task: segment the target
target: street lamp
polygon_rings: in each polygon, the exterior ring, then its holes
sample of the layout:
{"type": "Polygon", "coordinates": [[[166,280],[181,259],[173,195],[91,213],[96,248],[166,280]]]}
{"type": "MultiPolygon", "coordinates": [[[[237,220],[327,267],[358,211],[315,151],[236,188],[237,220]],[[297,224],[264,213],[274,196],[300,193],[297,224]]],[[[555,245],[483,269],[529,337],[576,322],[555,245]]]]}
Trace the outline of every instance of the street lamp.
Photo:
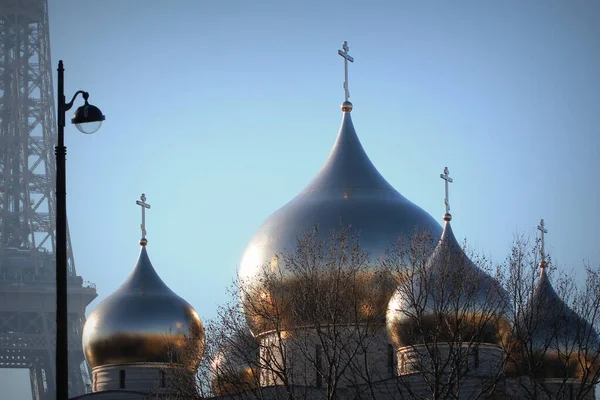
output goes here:
{"type": "Polygon", "coordinates": [[[64,93],[64,72],[63,61],[60,59],[58,66],[58,108],[57,112],[58,138],[58,143],[55,148],[56,162],[56,303],[56,366],[55,370],[56,392],[56,400],[68,400],[68,383],[69,379],[68,360],[68,340],[69,336],[68,315],[67,280],[68,273],[67,260],[67,225],[66,202],[66,149],[64,142],[65,112],[72,108],[74,100],[79,94],[83,95],[85,104],[77,109],[71,121],[81,132],[90,134],[96,132],[100,127],[105,117],[98,108],[88,103],[89,93],[82,91],[77,91],[69,103],[66,103],[64,93]],[[65,373],[60,373],[61,369],[65,373]]]}

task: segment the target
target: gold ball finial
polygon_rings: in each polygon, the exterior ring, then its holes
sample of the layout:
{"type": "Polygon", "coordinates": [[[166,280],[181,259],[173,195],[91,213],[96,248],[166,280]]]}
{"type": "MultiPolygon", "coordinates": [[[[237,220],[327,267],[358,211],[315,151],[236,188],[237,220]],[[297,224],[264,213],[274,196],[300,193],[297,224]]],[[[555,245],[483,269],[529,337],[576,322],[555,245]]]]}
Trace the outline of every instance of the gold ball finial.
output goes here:
{"type": "Polygon", "coordinates": [[[443,220],[447,222],[450,222],[452,219],[452,215],[449,213],[445,213],[443,217],[443,220]]]}
{"type": "Polygon", "coordinates": [[[142,238],[140,241],[140,245],[142,246],[146,246],[148,242],[146,238],[142,238]]]}
{"type": "Polygon", "coordinates": [[[353,108],[353,106],[351,102],[349,101],[344,101],[341,106],[342,111],[345,112],[351,112],[353,108]]]}

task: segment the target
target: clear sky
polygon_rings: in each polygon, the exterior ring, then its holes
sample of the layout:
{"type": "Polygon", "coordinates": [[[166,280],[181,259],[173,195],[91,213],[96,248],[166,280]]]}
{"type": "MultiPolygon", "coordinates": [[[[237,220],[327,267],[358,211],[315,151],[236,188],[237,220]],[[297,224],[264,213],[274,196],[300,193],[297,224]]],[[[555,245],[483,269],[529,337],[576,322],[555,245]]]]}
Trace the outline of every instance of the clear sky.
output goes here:
{"type": "MultiPolygon", "coordinates": [[[[600,264],[595,222],[600,202],[600,1],[465,1],[443,2],[383,1],[172,1],[143,0],[114,1],[49,0],[52,64],[64,59],[67,97],[79,89],[90,91],[90,102],[100,107],[108,119],[97,134],[84,137],[72,125],[66,128],[68,213],[77,272],[98,287],[98,298],[88,311],[122,283],[135,263],[138,252],[140,209],[134,203],[144,191],[152,208],[147,212],[148,252],[155,267],[166,283],[194,306],[203,320],[214,318],[217,305],[224,302],[244,247],[264,219],[298,193],[319,170],[333,145],[341,120],[343,61],[336,53],[345,39],[356,62],[350,66],[350,88],[354,123],[364,147],[378,169],[401,193],[440,220],[444,212],[442,170],[447,165],[454,180],[450,195],[455,235],[500,263],[507,254],[515,232],[533,235],[541,217],[548,227],[547,248],[560,268],[581,270],[583,260],[600,264]]],[[[26,374],[16,380],[28,386],[26,374]]]]}

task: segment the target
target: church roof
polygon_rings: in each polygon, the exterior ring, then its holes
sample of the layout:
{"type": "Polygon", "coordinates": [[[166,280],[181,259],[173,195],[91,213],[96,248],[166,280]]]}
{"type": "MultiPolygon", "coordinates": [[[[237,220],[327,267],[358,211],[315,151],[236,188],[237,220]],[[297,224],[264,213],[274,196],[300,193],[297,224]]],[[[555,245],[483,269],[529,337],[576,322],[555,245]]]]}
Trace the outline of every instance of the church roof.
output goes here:
{"type": "Polygon", "coordinates": [[[585,336],[593,335],[593,344],[598,345],[597,334],[589,324],[568,306],[555,290],[548,276],[546,257],[544,246],[544,235],[547,231],[544,227],[544,220],[542,219],[538,228],[541,232],[541,250],[540,273],[539,279],[525,314],[519,320],[522,329],[529,330],[532,340],[534,351],[548,351],[548,346],[560,348],[564,351],[582,343],[586,340],[585,336]]]}
{"type": "Polygon", "coordinates": [[[393,295],[389,303],[386,318],[389,334],[398,348],[437,340],[452,342],[458,337],[467,342],[494,344],[500,345],[508,331],[508,322],[506,317],[509,307],[508,295],[499,283],[471,260],[457,241],[452,229],[448,192],[448,183],[452,183],[447,166],[440,176],[445,181],[446,191],[445,203],[446,211],[443,218],[445,222],[444,230],[433,252],[426,260],[423,269],[419,259],[407,266],[404,280],[400,280],[398,288],[393,295]]]}
{"type": "Polygon", "coordinates": [[[398,348],[434,341],[439,343],[454,342],[460,337],[466,342],[494,344],[500,345],[509,330],[506,316],[508,312],[509,304],[505,290],[486,272],[480,268],[467,256],[455,237],[449,220],[447,220],[440,240],[423,268],[419,268],[417,261],[415,266],[409,266],[406,276],[406,281],[401,282],[389,303],[386,320],[390,337],[398,348]],[[457,318],[462,320],[459,324],[457,318]]]}
{"type": "MultiPolygon", "coordinates": [[[[242,291],[259,290],[266,265],[273,271],[278,269],[291,283],[294,273],[280,260],[276,262],[278,256],[292,253],[298,249],[299,240],[317,231],[322,238],[349,229],[360,238],[360,249],[368,254],[373,262],[372,269],[376,269],[378,259],[385,257],[387,249],[401,241],[407,242],[416,234],[425,231],[437,238],[441,233],[441,227],[429,214],[399,193],[378,171],[366,153],[359,139],[351,117],[353,106],[348,100],[347,79],[344,84],[346,99],[342,104],[342,123],[333,147],[321,170],[300,193],[266,219],[254,235],[244,251],[238,272],[242,285],[242,291]]],[[[392,290],[380,290],[382,298],[377,300],[374,314],[384,322],[386,307],[392,290]]],[[[293,326],[304,323],[297,310],[287,310],[290,316],[296,315],[293,321],[285,321],[284,326],[293,326]]],[[[254,334],[263,332],[264,327],[248,318],[254,334]]],[[[347,53],[348,48],[345,42],[343,52],[338,52],[348,61],[354,61],[347,53]]]]}
{"type": "MultiPolygon", "coordinates": [[[[85,324],[82,338],[84,353],[89,364],[92,368],[109,365],[117,365],[137,363],[158,363],[181,364],[191,369],[198,367],[204,348],[204,330],[198,315],[191,305],[171,290],[158,275],[149,258],[146,245],[144,215],[144,207],[142,213],[142,231],[141,248],[136,264],[125,282],[94,309],[85,324]]],[[[142,206],[149,208],[142,194],[142,206]]]]}
{"type": "Polygon", "coordinates": [[[538,228],[541,232],[541,247],[540,276],[532,296],[525,310],[517,318],[517,332],[516,349],[521,349],[522,360],[520,362],[521,373],[527,373],[539,378],[579,378],[590,373],[586,368],[593,370],[600,368],[599,362],[595,356],[600,344],[597,332],[587,321],[572,310],[555,290],[549,278],[547,270],[548,266],[544,246],[544,235],[546,231],[543,218],[538,228]]]}
{"type": "Polygon", "coordinates": [[[302,192],[308,192],[322,190],[333,190],[337,189],[347,190],[355,188],[389,191],[399,194],[385,179],[376,168],[365,151],[359,139],[353,124],[350,111],[343,112],[341,127],[332,149],[324,165],[318,174],[305,188],[302,192]]]}

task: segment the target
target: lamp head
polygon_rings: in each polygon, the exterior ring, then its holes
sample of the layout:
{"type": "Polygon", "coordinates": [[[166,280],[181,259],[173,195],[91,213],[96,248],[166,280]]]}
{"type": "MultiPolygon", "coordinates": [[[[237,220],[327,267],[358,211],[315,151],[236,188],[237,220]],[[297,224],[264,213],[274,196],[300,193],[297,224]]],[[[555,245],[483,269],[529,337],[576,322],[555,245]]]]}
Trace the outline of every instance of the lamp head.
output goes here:
{"type": "Polygon", "coordinates": [[[78,130],[85,134],[91,134],[96,132],[101,126],[105,118],[100,109],[97,107],[88,103],[89,94],[87,92],[83,94],[85,104],[77,109],[71,120],[72,123],[75,124],[78,130]]]}

